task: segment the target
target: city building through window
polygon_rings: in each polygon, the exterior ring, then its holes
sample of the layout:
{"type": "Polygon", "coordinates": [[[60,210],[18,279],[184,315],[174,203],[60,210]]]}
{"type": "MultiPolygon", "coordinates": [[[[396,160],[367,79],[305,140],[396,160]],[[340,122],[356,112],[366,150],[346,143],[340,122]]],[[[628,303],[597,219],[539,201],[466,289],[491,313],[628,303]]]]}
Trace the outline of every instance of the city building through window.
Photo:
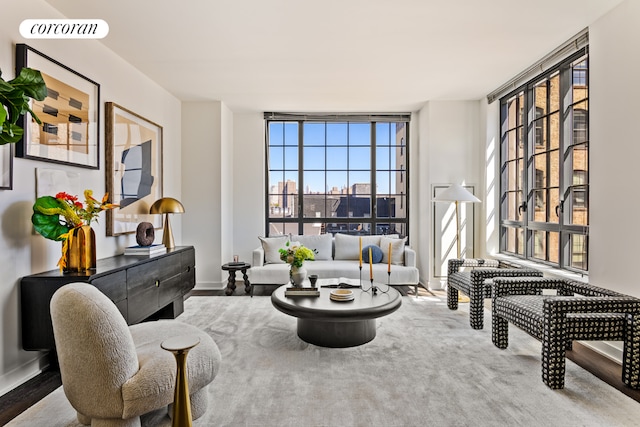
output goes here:
{"type": "Polygon", "coordinates": [[[565,269],[583,273],[588,272],[588,194],[589,190],[588,85],[588,56],[586,47],[500,99],[501,159],[500,248],[502,252],[565,269]]]}
{"type": "Polygon", "coordinates": [[[408,221],[408,168],[409,114],[381,115],[302,115],[266,113],[267,184],[266,195],[266,235],[287,234],[309,234],[340,233],[357,235],[380,234],[396,234],[407,237],[408,221]]]}

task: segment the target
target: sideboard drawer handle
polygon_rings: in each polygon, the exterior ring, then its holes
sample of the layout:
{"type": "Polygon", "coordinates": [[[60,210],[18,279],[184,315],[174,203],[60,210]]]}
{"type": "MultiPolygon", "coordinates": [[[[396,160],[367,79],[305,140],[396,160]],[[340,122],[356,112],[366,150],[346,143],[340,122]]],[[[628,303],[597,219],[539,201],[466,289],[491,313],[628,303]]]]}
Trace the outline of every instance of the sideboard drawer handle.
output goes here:
{"type": "Polygon", "coordinates": [[[155,281],[155,286],[158,287],[159,287],[160,283],[160,281],[158,280],[155,281]]]}

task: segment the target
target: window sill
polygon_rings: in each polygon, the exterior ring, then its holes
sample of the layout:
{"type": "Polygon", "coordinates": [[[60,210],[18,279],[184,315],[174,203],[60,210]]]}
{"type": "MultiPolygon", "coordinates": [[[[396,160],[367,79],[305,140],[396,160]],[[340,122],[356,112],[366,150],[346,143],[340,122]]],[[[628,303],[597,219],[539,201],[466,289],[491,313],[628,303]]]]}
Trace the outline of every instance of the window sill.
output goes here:
{"type": "Polygon", "coordinates": [[[588,274],[581,274],[559,269],[542,264],[503,254],[493,254],[492,257],[498,260],[502,260],[523,266],[524,267],[536,269],[543,272],[544,276],[562,278],[581,282],[588,283],[589,279],[588,274]]]}

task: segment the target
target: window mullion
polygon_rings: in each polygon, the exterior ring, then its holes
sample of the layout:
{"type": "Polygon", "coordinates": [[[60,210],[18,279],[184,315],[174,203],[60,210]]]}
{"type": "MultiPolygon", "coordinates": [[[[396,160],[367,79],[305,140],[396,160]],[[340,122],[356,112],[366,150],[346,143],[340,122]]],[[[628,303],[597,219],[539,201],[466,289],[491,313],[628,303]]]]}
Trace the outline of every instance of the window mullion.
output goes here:
{"type": "Polygon", "coordinates": [[[369,125],[371,126],[370,137],[370,152],[371,150],[370,177],[371,186],[370,195],[370,206],[372,229],[377,230],[378,215],[377,208],[377,184],[376,173],[377,169],[376,154],[376,146],[377,148],[376,139],[376,122],[373,122],[369,125]]]}
{"type": "Polygon", "coordinates": [[[304,226],[304,190],[303,192],[304,184],[304,130],[303,121],[299,120],[298,125],[298,187],[297,185],[298,201],[297,208],[298,214],[297,218],[298,234],[303,234],[304,226]]]}

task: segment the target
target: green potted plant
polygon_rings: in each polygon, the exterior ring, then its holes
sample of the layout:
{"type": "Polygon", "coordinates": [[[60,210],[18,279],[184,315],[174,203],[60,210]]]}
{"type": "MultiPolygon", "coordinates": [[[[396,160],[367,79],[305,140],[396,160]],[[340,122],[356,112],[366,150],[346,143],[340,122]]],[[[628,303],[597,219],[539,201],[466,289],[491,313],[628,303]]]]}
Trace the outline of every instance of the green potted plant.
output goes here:
{"type": "Polygon", "coordinates": [[[31,109],[29,105],[30,98],[40,101],[44,100],[47,95],[47,89],[43,78],[40,71],[28,68],[22,68],[19,75],[15,78],[7,82],[2,77],[2,73],[0,69],[0,102],[3,106],[0,109],[0,145],[18,142],[22,137],[24,131],[20,126],[16,124],[21,115],[30,112],[32,116],[37,123],[41,125],[41,121],[31,109]]]}
{"type": "Polygon", "coordinates": [[[68,269],[78,271],[95,268],[95,236],[91,226],[92,221],[96,221],[100,212],[119,206],[108,202],[108,194],[105,194],[101,200],[94,199],[92,190],[84,190],[85,200],[83,204],[76,195],[71,195],[65,192],[60,192],[54,196],[42,196],[37,198],[34,205],[31,220],[36,232],[48,239],[63,242],[62,249],[62,255],[58,263],[61,271],[68,269]],[[78,240],[76,235],[83,235],[87,237],[74,245],[74,240],[78,240]],[[81,251],[83,243],[88,249],[81,251]]]}

